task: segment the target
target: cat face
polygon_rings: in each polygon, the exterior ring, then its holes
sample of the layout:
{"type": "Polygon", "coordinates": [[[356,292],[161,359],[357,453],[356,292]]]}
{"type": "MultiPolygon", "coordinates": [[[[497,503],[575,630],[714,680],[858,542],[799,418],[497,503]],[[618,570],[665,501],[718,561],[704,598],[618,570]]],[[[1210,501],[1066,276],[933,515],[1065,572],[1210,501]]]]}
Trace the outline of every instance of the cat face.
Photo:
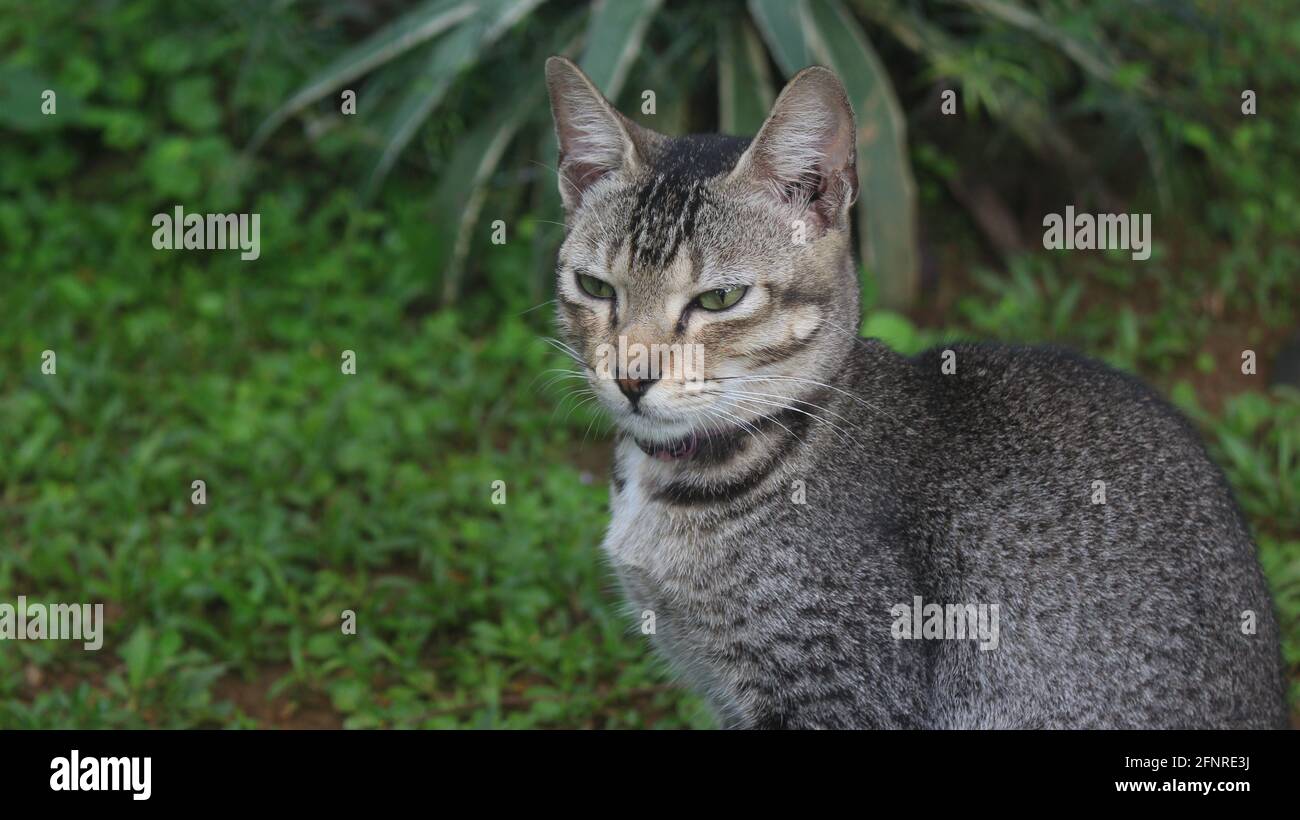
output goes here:
{"type": "Polygon", "coordinates": [[[667,460],[691,454],[697,438],[730,433],[795,404],[807,381],[826,381],[826,369],[856,334],[859,296],[850,253],[849,209],[857,193],[853,115],[838,79],[824,68],[807,69],[789,82],[757,137],[752,140],[712,135],[669,138],[637,125],[614,110],[575,65],[558,56],[547,62],[547,77],[560,148],[559,183],[566,210],[567,235],[559,254],[556,289],[560,327],[600,401],[647,452],[667,460]]]}

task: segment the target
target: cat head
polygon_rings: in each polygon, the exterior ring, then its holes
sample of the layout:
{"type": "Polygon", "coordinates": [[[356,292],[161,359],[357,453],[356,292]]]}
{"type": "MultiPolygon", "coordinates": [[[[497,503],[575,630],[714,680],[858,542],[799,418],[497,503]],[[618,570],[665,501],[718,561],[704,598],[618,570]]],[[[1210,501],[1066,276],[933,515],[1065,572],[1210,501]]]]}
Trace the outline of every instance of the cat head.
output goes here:
{"type": "Polygon", "coordinates": [[[849,212],[858,192],[854,115],[840,80],[827,68],[809,67],[789,81],[754,139],[709,135],[668,137],[633,122],[615,109],[572,61],[553,56],[545,66],[559,149],[558,177],[567,227],[557,266],[558,321],[567,342],[580,361],[598,398],[647,453],[669,460],[691,454],[698,436],[730,434],[795,403],[811,383],[831,381],[856,333],[859,311],[858,285],[851,257],[849,212]]]}

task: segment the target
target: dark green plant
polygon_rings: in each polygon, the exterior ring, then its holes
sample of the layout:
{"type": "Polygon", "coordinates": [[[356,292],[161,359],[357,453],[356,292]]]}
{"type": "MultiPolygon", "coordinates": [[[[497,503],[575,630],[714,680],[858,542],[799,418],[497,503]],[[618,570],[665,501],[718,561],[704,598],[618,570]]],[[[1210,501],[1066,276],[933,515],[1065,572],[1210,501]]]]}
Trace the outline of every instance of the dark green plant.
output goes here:
{"type": "MultiPolygon", "coordinates": [[[[694,66],[713,62],[721,131],[754,133],[774,95],[771,65],[787,78],[811,63],[827,64],[843,78],[858,114],[862,206],[857,213],[861,258],[882,306],[900,308],[913,302],[919,286],[915,184],[906,146],[906,121],[893,84],[862,20],[923,57],[933,78],[956,77],[969,112],[985,112],[1008,123],[1014,133],[1052,160],[1083,167],[1083,152],[1066,133],[1051,110],[1049,83],[1066,84],[1061,65],[1074,66],[1086,80],[1116,91],[1125,102],[1150,95],[1150,83],[1116,56],[1097,26],[1073,13],[1058,14],[1065,24],[1009,0],[966,0],[941,10],[946,27],[893,0],[748,0],[697,7],[652,0],[546,4],[541,0],[429,0],[340,54],[267,117],[249,144],[255,150],[288,119],[365,74],[401,72],[403,89],[384,101],[367,189],[384,179],[427,118],[444,115],[450,88],[460,79],[500,62],[492,76],[509,80],[486,108],[453,112],[469,124],[436,196],[439,225],[445,226],[443,299],[455,298],[486,188],[512,146],[543,166],[553,161],[536,52],[522,51],[508,33],[515,25],[559,33],[548,48],[574,55],[609,98],[620,96],[633,64],[641,60],[666,106],[686,98],[698,88],[698,71],[665,72],[650,65],[694,66]],[[1046,63],[1055,73],[1038,71],[1046,63]]],[[[529,211],[559,214],[557,198],[548,192],[528,201],[529,211]]],[[[539,256],[557,234],[543,225],[536,233],[539,256]]],[[[1158,144],[1147,127],[1140,132],[1158,169],[1158,144]]]]}

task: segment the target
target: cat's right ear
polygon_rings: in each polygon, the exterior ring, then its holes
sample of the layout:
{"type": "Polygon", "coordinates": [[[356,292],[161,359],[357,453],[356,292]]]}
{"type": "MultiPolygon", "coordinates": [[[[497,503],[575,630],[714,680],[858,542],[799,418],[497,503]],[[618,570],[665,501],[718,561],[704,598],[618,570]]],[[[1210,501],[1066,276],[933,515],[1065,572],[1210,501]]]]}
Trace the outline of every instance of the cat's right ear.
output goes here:
{"type": "Polygon", "coordinates": [[[774,199],[808,213],[819,230],[847,226],[847,214],[858,193],[856,158],[856,133],[854,113],[840,79],[829,69],[816,66],[804,69],[791,79],[777,99],[767,119],[732,172],[732,179],[749,181],[774,199]]]}
{"type": "Polygon", "coordinates": [[[590,80],[572,61],[560,56],[551,56],[546,63],[546,78],[559,147],[558,170],[560,191],[567,214],[572,215],[578,208],[584,195],[601,180],[612,174],[634,172],[642,161],[638,153],[638,143],[646,143],[650,133],[623,117],[603,96],[590,80]]]}

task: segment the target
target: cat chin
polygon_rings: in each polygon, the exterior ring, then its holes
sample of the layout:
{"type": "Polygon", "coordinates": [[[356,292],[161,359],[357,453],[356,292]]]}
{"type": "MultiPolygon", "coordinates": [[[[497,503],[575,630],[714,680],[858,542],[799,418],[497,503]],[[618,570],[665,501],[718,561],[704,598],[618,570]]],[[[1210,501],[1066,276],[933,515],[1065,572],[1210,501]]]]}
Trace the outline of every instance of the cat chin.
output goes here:
{"type": "Polygon", "coordinates": [[[618,422],[620,428],[639,442],[654,444],[667,444],[681,440],[694,434],[703,434],[701,427],[695,423],[685,420],[673,421],[651,418],[641,415],[633,415],[629,414],[618,422]]]}

